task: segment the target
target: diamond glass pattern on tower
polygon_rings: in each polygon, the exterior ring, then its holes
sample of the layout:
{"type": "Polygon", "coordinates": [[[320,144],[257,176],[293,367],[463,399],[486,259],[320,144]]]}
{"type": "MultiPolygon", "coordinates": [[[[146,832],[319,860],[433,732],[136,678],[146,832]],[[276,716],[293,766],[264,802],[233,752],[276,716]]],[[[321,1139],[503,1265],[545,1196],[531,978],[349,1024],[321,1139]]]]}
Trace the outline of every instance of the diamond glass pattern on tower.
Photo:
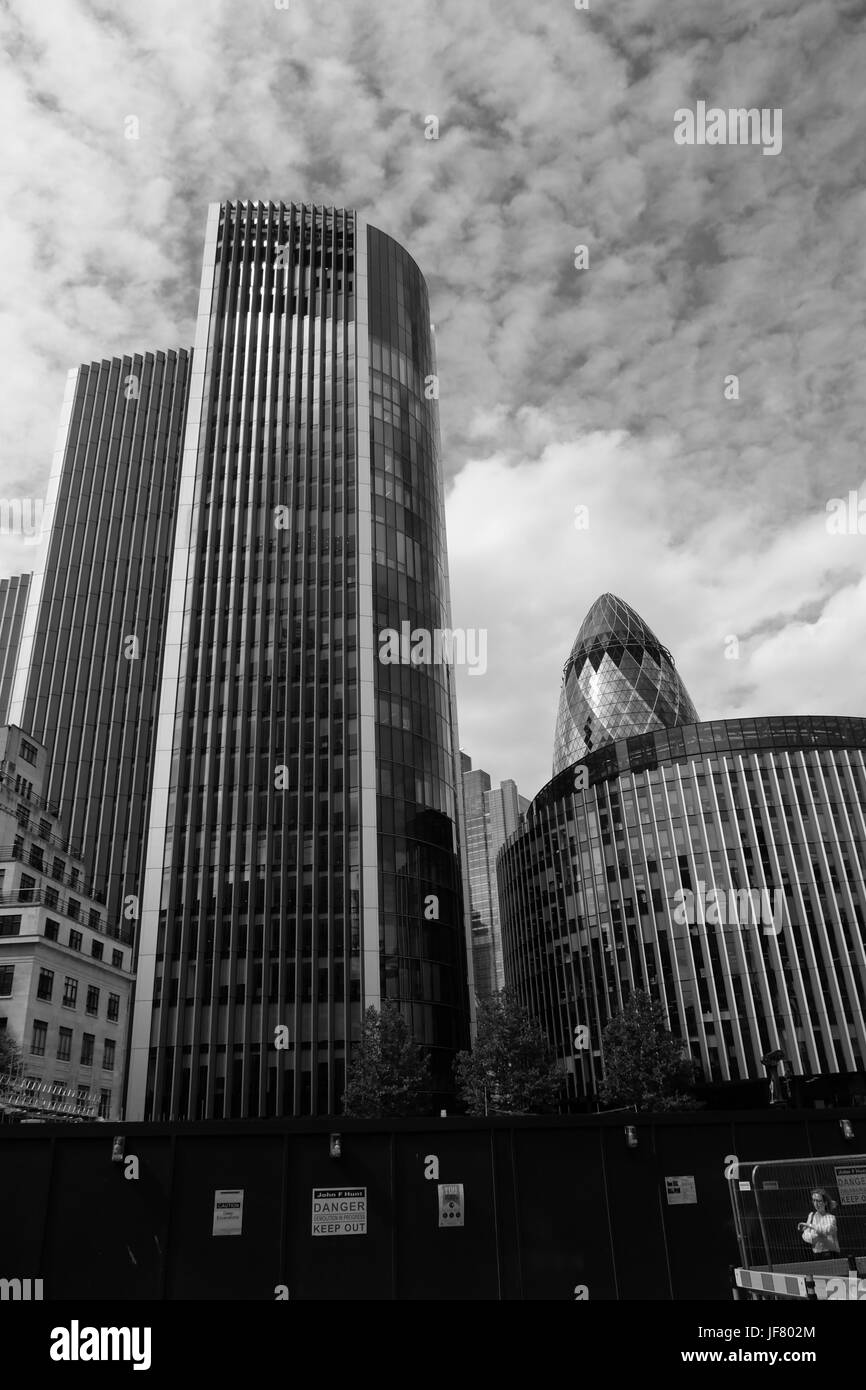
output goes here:
{"type": "Polygon", "coordinates": [[[553,775],[608,743],[635,735],[695,722],[699,717],[666,649],[630,605],[609,592],[594,601],[579,630],[564,670],[554,742],[553,775]]]}
{"type": "Polygon", "coordinates": [[[456,751],[452,673],[447,666],[382,665],[375,635],[386,627],[450,628],[437,406],[425,384],[435,372],[426,285],[404,248],[346,209],[240,201],[211,207],[208,220],[169,596],[142,913],[128,1108],[129,1118],[327,1114],[340,1108],[351,1041],[359,1036],[363,1009],[387,996],[399,1001],[416,1039],[431,1049],[435,1088],[445,1104],[454,1052],[468,1043],[466,952],[455,815],[456,751]]]}

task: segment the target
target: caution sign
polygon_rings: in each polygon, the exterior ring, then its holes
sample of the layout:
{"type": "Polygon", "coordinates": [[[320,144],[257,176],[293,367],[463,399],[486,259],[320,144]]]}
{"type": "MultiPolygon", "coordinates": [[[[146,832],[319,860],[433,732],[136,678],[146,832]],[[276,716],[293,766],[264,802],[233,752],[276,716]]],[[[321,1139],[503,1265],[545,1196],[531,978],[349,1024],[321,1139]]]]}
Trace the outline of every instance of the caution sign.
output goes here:
{"type": "Polygon", "coordinates": [[[697,1199],[695,1178],[690,1175],[677,1177],[666,1177],[665,1181],[667,1201],[668,1205],[689,1204],[697,1204],[697,1199]]]}
{"type": "Polygon", "coordinates": [[[836,1181],[842,1205],[866,1205],[866,1164],[838,1166],[834,1168],[836,1181]]]}
{"type": "Polygon", "coordinates": [[[312,1236],[351,1235],[365,1235],[367,1231],[367,1188],[345,1188],[312,1189],[312,1236]]]}
{"type": "Polygon", "coordinates": [[[462,1183],[456,1184],[438,1184],[439,1212],[439,1227],[464,1227],[464,1192],[462,1183]]]}
{"type": "Polygon", "coordinates": [[[236,1190],[216,1190],[214,1196],[214,1204],[212,1236],[238,1235],[242,1234],[244,1189],[236,1190]]]}

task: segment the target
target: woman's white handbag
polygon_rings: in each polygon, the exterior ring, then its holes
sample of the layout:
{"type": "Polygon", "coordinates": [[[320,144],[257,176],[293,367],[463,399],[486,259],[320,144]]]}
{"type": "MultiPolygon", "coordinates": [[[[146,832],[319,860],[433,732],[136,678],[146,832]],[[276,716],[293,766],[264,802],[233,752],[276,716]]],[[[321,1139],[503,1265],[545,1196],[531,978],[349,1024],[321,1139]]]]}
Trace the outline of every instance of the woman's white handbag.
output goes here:
{"type": "Polygon", "coordinates": [[[801,1234],[804,1242],[811,1246],[815,1243],[818,1234],[812,1225],[807,1224],[801,1234]]]}

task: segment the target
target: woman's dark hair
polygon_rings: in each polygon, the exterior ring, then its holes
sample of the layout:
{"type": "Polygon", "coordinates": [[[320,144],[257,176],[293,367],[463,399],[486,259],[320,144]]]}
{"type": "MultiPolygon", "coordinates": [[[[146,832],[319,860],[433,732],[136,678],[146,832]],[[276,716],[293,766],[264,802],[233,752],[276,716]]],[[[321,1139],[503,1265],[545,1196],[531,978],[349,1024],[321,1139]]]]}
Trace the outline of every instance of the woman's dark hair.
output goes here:
{"type": "Polygon", "coordinates": [[[814,1206],[814,1200],[815,1196],[820,1196],[824,1199],[826,1208],[830,1211],[835,1211],[837,1204],[829,1195],[826,1189],[822,1187],[813,1187],[810,1196],[814,1206]]]}

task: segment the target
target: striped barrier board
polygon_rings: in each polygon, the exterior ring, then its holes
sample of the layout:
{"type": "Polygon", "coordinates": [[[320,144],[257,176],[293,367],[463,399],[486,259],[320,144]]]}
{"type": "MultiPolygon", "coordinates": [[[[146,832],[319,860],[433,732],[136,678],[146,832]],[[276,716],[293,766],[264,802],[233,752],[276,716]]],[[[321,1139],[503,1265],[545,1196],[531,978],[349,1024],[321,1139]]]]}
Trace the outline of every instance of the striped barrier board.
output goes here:
{"type": "Polygon", "coordinates": [[[841,1262],[832,1262],[839,1272],[832,1272],[832,1268],[820,1274],[811,1272],[806,1275],[798,1273],[737,1268],[734,1272],[736,1286],[779,1298],[813,1298],[819,1301],[866,1301],[866,1278],[857,1272],[845,1269],[841,1262]]]}
{"type": "Polygon", "coordinates": [[[738,1268],[734,1271],[736,1284],[740,1287],[780,1297],[807,1299],[809,1295],[806,1276],[801,1275],[762,1271],[738,1268]]]}

